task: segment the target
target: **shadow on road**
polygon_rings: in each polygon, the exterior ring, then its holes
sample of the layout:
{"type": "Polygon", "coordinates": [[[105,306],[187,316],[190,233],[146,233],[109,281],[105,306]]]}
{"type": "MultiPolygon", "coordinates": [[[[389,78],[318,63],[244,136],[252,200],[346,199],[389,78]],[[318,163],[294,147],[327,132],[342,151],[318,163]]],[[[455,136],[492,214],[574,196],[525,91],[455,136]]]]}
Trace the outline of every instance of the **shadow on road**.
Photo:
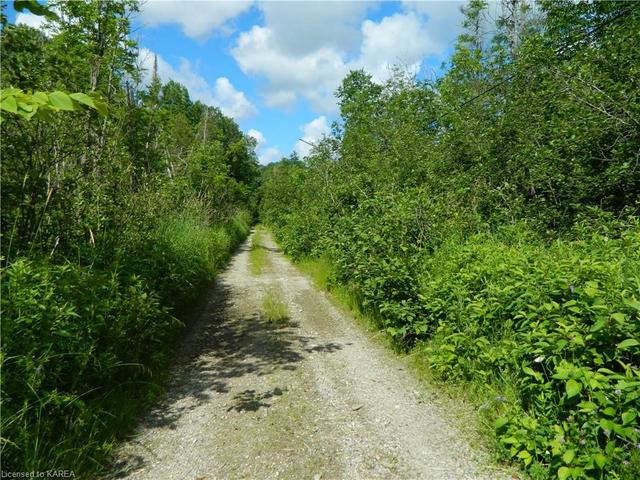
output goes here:
{"type": "MultiPolygon", "coordinates": [[[[165,394],[158,403],[141,421],[142,428],[164,428],[175,429],[180,418],[190,411],[207,402],[213,395],[229,393],[229,380],[246,375],[267,375],[279,370],[294,370],[307,354],[336,352],[343,346],[336,343],[317,343],[313,337],[299,335],[295,323],[284,326],[274,325],[260,315],[253,314],[239,315],[237,309],[233,308],[233,300],[242,301],[241,295],[237,292],[233,295],[234,286],[220,281],[208,293],[207,302],[196,320],[189,326],[183,342],[175,357],[165,389],[165,394]]],[[[275,388],[266,392],[259,393],[254,390],[245,390],[232,397],[228,411],[246,412],[271,407],[270,399],[283,394],[283,389],[275,388]]],[[[145,461],[137,454],[119,460],[109,478],[122,478],[133,471],[145,466],[145,461]]]]}

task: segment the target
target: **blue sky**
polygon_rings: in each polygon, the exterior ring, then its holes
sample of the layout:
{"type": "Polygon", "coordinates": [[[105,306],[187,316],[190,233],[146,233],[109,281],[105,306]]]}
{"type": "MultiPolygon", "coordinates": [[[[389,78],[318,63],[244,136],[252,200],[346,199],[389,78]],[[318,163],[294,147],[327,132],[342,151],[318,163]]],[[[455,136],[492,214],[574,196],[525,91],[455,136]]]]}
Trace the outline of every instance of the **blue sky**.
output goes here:
{"type": "MultiPolygon", "coordinates": [[[[237,121],[243,130],[258,140],[257,154],[262,164],[278,160],[296,150],[303,157],[310,148],[299,137],[312,143],[328,132],[331,122],[338,117],[333,92],[350,69],[364,68],[379,82],[388,78],[390,65],[399,65],[421,76],[435,76],[451,52],[463,18],[460,12],[461,1],[384,2],[370,1],[269,1],[265,2],[231,1],[147,0],[134,18],[132,36],[139,42],[141,66],[151,69],[154,56],[158,55],[159,73],[164,81],[173,79],[185,85],[193,99],[217,106],[237,121]]],[[[18,15],[16,21],[37,26],[39,19],[26,13],[18,15]]]]}

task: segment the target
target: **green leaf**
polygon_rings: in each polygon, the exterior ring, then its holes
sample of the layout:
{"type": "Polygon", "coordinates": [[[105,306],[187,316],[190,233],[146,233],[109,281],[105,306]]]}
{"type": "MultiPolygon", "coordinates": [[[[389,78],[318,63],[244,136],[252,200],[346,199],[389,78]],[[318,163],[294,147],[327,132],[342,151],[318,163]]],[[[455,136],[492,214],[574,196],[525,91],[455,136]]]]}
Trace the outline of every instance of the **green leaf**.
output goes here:
{"type": "Polygon", "coordinates": [[[563,460],[565,464],[569,465],[573,460],[574,459],[576,454],[575,450],[567,450],[562,456],[562,460],[563,460]]]}
{"type": "Polygon", "coordinates": [[[40,4],[35,0],[14,0],[14,6],[15,10],[21,12],[25,9],[29,11],[33,14],[39,16],[44,16],[52,20],[55,20],[59,18],[54,12],[45,6],[40,4]]]}
{"type": "Polygon", "coordinates": [[[541,374],[533,370],[532,368],[528,367],[523,367],[523,372],[528,375],[531,376],[532,376],[538,380],[542,380],[542,378],[541,374]]]}
{"type": "Polygon", "coordinates": [[[640,312],[640,301],[633,299],[625,299],[624,302],[626,305],[632,308],[633,308],[639,312],[640,312]]]}
{"type": "Polygon", "coordinates": [[[636,417],[637,416],[635,411],[631,410],[627,411],[622,414],[622,420],[624,425],[626,425],[632,422],[636,417]]]}
{"type": "Polygon", "coordinates": [[[583,401],[578,404],[578,408],[579,407],[581,412],[583,412],[588,413],[597,409],[597,405],[595,403],[588,401],[583,401]]]}
{"type": "Polygon", "coordinates": [[[86,94],[81,92],[77,92],[79,93],[73,93],[69,95],[72,99],[82,104],[90,107],[96,109],[96,106],[93,98],[86,94]]]}
{"type": "Polygon", "coordinates": [[[564,466],[559,468],[557,473],[558,477],[559,480],[565,480],[570,477],[568,476],[571,474],[571,470],[564,466]]]}
{"type": "Polygon", "coordinates": [[[522,451],[520,451],[517,456],[524,461],[525,465],[527,466],[531,463],[532,459],[532,457],[530,453],[528,451],[524,450],[522,451]]]}
{"type": "Polygon", "coordinates": [[[12,113],[17,113],[17,103],[15,97],[11,96],[6,96],[0,103],[0,108],[1,110],[5,110],[12,113]]]}
{"type": "Polygon", "coordinates": [[[70,97],[66,93],[59,91],[55,91],[49,94],[49,99],[52,105],[59,110],[74,111],[75,107],[70,97]]]}
{"type": "Polygon", "coordinates": [[[94,101],[95,108],[98,112],[100,114],[104,116],[108,116],[108,105],[102,99],[99,94],[95,93],[96,92],[92,92],[87,95],[94,101]]]}
{"type": "Polygon", "coordinates": [[[625,314],[621,313],[615,313],[611,314],[611,316],[615,321],[620,322],[625,322],[627,318],[627,317],[625,314]]]}
{"type": "Polygon", "coordinates": [[[567,381],[566,386],[566,390],[568,398],[572,398],[580,393],[583,387],[581,383],[576,381],[576,380],[571,379],[567,381]]]}
{"type": "Polygon", "coordinates": [[[593,460],[600,470],[601,469],[606,465],[607,461],[607,459],[605,455],[599,452],[593,455],[593,460]]]}
{"type": "Polygon", "coordinates": [[[498,430],[499,430],[506,425],[509,421],[509,419],[505,417],[501,417],[495,420],[495,429],[498,430]]]}
{"type": "Polygon", "coordinates": [[[640,345],[640,341],[639,343],[637,339],[630,338],[620,342],[617,346],[617,348],[622,350],[631,347],[640,345]]]}
{"type": "Polygon", "coordinates": [[[37,92],[32,95],[32,99],[34,103],[36,103],[40,105],[47,105],[49,102],[47,94],[43,92],[37,92]]]}

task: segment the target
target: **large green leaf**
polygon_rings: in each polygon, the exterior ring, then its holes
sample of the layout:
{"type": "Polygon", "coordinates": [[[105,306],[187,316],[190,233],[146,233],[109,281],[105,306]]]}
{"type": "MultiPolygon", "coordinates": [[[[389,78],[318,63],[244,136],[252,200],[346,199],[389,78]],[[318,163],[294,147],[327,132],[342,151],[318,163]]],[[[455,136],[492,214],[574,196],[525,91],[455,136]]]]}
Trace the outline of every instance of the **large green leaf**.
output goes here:
{"type": "Polygon", "coordinates": [[[75,107],[72,100],[69,95],[63,92],[59,91],[54,91],[49,94],[49,99],[52,106],[60,110],[72,111],[75,110],[75,107]]]}
{"type": "Polygon", "coordinates": [[[33,14],[39,16],[44,16],[52,20],[55,20],[59,18],[57,14],[45,6],[40,4],[35,0],[14,0],[14,6],[15,10],[21,12],[25,10],[25,9],[29,11],[33,14]]]}
{"type": "Polygon", "coordinates": [[[569,468],[562,466],[564,467],[560,467],[557,473],[558,477],[559,480],[565,480],[570,477],[571,471],[569,468]]]}
{"type": "Polygon", "coordinates": [[[637,339],[630,338],[620,342],[617,346],[617,348],[622,350],[625,349],[636,346],[640,345],[640,343],[637,339]]]}
{"type": "Polygon", "coordinates": [[[73,93],[69,95],[72,99],[82,104],[90,107],[95,109],[96,107],[95,103],[93,98],[86,94],[81,92],[77,92],[79,93],[73,93]]]}
{"type": "Polygon", "coordinates": [[[572,398],[580,393],[583,387],[581,383],[575,380],[571,379],[569,379],[566,384],[566,390],[568,398],[572,398]]]}
{"type": "Polygon", "coordinates": [[[0,109],[5,110],[12,113],[17,113],[17,103],[15,97],[11,96],[6,96],[0,103],[0,109]]]}

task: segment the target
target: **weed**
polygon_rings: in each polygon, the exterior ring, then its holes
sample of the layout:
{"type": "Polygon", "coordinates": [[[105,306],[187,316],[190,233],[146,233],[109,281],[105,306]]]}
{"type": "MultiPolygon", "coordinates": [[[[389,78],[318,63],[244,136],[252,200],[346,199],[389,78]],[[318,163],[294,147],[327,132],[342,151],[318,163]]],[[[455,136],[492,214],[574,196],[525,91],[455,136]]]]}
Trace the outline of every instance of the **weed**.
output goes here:
{"type": "Polygon", "coordinates": [[[253,275],[260,275],[264,270],[268,262],[267,252],[262,243],[264,238],[263,229],[262,227],[258,226],[252,238],[251,248],[249,254],[250,269],[253,275]]]}
{"type": "Polygon", "coordinates": [[[282,298],[282,294],[277,288],[269,288],[265,293],[262,305],[263,313],[266,319],[271,323],[283,326],[284,325],[288,324],[289,320],[288,309],[282,298]]]}

